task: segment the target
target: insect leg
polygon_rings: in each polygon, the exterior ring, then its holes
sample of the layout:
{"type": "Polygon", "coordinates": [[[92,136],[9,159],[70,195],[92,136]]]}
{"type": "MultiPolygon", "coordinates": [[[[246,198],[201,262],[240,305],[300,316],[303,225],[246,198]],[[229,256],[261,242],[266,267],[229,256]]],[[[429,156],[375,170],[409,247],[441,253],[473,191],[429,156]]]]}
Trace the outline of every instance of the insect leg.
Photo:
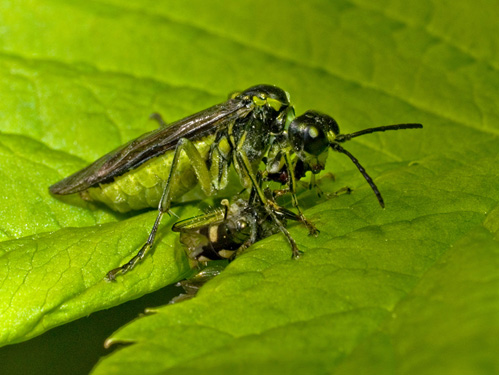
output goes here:
{"type": "Polygon", "coordinates": [[[168,304],[173,304],[190,299],[196,296],[199,289],[206,283],[212,279],[220,274],[225,267],[227,263],[219,264],[215,263],[217,262],[213,262],[208,266],[207,266],[191,277],[185,280],[178,282],[175,286],[184,288],[185,293],[179,295],[171,300],[168,304]]]}
{"type": "Polygon", "coordinates": [[[153,246],[157,231],[163,215],[169,211],[171,200],[172,185],[175,179],[181,153],[184,151],[197,177],[202,189],[207,195],[211,195],[214,190],[211,183],[210,173],[206,165],[206,161],[201,156],[199,152],[191,141],[185,138],[180,138],[177,144],[172,162],[172,166],[158,206],[158,214],[149,236],[146,242],[135,256],[122,266],[107,272],[106,279],[113,282],[118,274],[124,274],[134,268],[137,263],[142,260],[153,246]]]}
{"type": "Polygon", "coordinates": [[[298,203],[298,200],[296,194],[296,180],[292,163],[288,152],[284,152],[284,160],[286,165],[289,172],[289,178],[288,180],[289,188],[292,198],[292,203],[296,208],[301,222],[303,222],[308,229],[310,235],[318,236],[319,231],[312,223],[307,220],[302,211],[298,203]]]}
{"type": "Polygon", "coordinates": [[[236,159],[239,165],[243,168],[250,179],[252,184],[252,189],[254,189],[259,197],[267,212],[272,219],[278,227],[281,232],[286,236],[291,247],[293,256],[295,258],[299,257],[300,253],[298,247],[296,243],[282,223],[278,218],[275,213],[276,210],[279,210],[279,206],[275,203],[273,201],[267,200],[263,191],[260,186],[256,177],[251,167],[251,164],[245,152],[239,146],[236,150],[236,159]]]}
{"type": "Polygon", "coordinates": [[[145,244],[141,248],[137,254],[126,263],[123,265],[108,272],[106,276],[106,281],[115,281],[117,274],[124,274],[129,271],[133,269],[138,262],[142,260],[151,248],[153,244],[157,231],[160,222],[164,213],[160,211],[156,219],[152,229],[148,238],[145,244]]]}
{"type": "MultiPolygon", "coordinates": [[[[300,256],[300,252],[296,243],[288,231],[277,217],[274,211],[279,209],[278,205],[275,207],[271,207],[271,208],[267,210],[271,217],[278,227],[281,232],[285,235],[292,249],[292,256],[293,258],[297,258],[300,256]]],[[[271,201],[272,205],[276,205],[272,202],[271,201]]]]}
{"type": "Polygon", "coordinates": [[[304,181],[304,186],[311,190],[311,189],[315,189],[318,196],[319,197],[325,196],[325,197],[329,199],[329,198],[334,197],[338,195],[337,192],[332,194],[327,192],[326,193],[320,188],[319,183],[327,178],[332,180],[335,181],[335,177],[332,173],[328,172],[324,174],[318,179],[317,179],[315,174],[311,174],[310,182],[307,185],[304,181]]]}

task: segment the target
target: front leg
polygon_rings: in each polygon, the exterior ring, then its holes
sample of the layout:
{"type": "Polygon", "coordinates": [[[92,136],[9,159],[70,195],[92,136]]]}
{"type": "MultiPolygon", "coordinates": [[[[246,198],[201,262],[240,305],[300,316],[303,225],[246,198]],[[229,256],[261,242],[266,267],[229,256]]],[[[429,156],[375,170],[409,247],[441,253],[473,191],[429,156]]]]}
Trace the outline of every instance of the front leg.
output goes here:
{"type": "Polygon", "coordinates": [[[254,172],[251,167],[251,164],[246,154],[242,148],[236,148],[236,160],[238,164],[238,169],[242,168],[250,179],[253,188],[268,214],[272,219],[279,229],[286,237],[292,249],[293,258],[299,258],[300,252],[296,243],[283,224],[276,215],[275,212],[279,210],[279,206],[272,201],[268,200],[265,195],[254,172]]]}
{"type": "Polygon", "coordinates": [[[291,161],[290,156],[288,152],[284,153],[284,161],[286,166],[289,173],[288,182],[289,192],[291,193],[293,205],[296,207],[301,222],[305,224],[309,231],[309,235],[317,236],[319,232],[315,225],[308,221],[300,208],[296,194],[296,180],[293,165],[291,161]]]}
{"type": "Polygon", "coordinates": [[[318,196],[319,197],[325,196],[328,199],[338,195],[337,193],[324,193],[320,187],[319,188],[319,183],[323,181],[324,179],[328,178],[332,180],[333,181],[335,181],[335,177],[333,173],[328,172],[324,174],[317,180],[315,176],[317,176],[315,174],[311,174],[310,182],[309,182],[308,186],[309,190],[315,189],[318,196]]]}

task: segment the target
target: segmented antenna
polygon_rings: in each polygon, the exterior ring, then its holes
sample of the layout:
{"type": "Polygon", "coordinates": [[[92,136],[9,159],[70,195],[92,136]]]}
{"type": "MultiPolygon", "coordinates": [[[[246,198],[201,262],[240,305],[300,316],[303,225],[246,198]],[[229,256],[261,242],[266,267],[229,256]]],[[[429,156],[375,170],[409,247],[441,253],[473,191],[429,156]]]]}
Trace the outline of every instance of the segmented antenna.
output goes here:
{"type": "Polygon", "coordinates": [[[382,208],[385,207],[383,198],[376,185],[372,179],[356,158],[352,154],[346,150],[340,145],[337,143],[332,143],[331,148],[336,151],[346,154],[352,161],[356,165],[360,172],[371,187],[375,194],[382,208]]]}
{"type": "Polygon", "coordinates": [[[335,142],[344,142],[359,136],[376,132],[382,132],[390,130],[410,129],[414,129],[423,128],[422,124],[416,123],[410,123],[406,124],[400,124],[383,126],[372,128],[365,129],[360,131],[348,134],[340,134],[335,137],[335,142]]]}

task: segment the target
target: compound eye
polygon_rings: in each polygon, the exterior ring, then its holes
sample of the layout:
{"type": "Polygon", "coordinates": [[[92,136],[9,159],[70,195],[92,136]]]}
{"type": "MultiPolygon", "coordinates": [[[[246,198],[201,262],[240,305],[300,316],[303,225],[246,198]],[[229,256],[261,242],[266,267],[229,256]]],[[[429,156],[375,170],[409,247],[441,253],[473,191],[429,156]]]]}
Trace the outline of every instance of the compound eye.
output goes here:
{"type": "Polygon", "coordinates": [[[315,155],[319,155],[326,150],[329,144],[328,140],[324,131],[320,128],[314,125],[310,125],[303,128],[302,133],[304,142],[303,147],[304,151],[310,154],[315,155]]]}
{"type": "Polygon", "coordinates": [[[304,151],[309,154],[317,156],[324,152],[329,145],[329,142],[327,134],[332,131],[336,135],[339,131],[338,127],[334,119],[327,115],[321,113],[317,111],[309,110],[302,115],[294,119],[290,124],[288,132],[290,142],[296,152],[304,151]]]}

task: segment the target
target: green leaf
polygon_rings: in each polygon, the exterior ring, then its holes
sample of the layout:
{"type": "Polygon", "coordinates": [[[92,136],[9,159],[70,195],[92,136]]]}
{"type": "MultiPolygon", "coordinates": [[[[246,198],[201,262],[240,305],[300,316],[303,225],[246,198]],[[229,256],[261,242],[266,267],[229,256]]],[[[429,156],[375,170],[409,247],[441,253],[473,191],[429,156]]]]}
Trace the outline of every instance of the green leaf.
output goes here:
{"type": "MultiPolygon", "coordinates": [[[[123,143],[157,127],[147,116],[158,111],[170,122],[225,100],[229,92],[260,83],[273,83],[288,91],[299,115],[312,108],[334,115],[344,133],[390,123],[422,122],[425,129],[372,134],[345,144],[371,175],[385,198],[386,209],[381,210],[370,188],[346,156],[330,153],[326,171],[336,177],[320,180],[321,189],[329,193],[349,185],[354,193],[327,200],[302,189],[299,197],[308,218],[322,231],[317,238],[309,238],[304,227],[291,224],[290,231],[305,255],[291,261],[289,247],[281,234],[257,243],[189,301],[156,309],[154,314],[138,319],[115,333],[108,343],[132,343],[99,362],[93,373],[305,373],[496,373],[499,369],[496,339],[499,330],[498,233],[499,226],[498,113],[499,59],[497,6],[486,1],[424,2],[313,1],[308,3],[258,0],[251,1],[175,2],[102,0],[85,2],[52,0],[45,3],[4,1],[0,6],[0,238],[0,346],[26,340],[49,329],[140,296],[182,279],[190,272],[183,250],[171,228],[175,218],[164,220],[153,255],[115,283],[104,282],[104,274],[136,254],[154,222],[155,211],[121,215],[75,196],[58,198],[49,195],[47,187],[123,143]]],[[[200,213],[195,202],[176,206],[175,213],[184,218],[200,213]]]]}
{"type": "Polygon", "coordinates": [[[475,155],[463,158],[468,152],[431,157],[415,166],[402,166],[390,172],[390,184],[395,187],[384,191],[397,209],[379,211],[374,203],[349,197],[328,201],[307,211],[308,216],[324,228],[323,219],[329,222],[316,241],[295,235],[306,254],[297,261],[289,261],[289,251],[277,237],[262,241],[226,269],[221,275],[205,286],[194,300],[157,309],[155,315],[139,319],[114,334],[110,342],[134,343],[104,360],[96,369],[95,374],[115,372],[135,373],[141,369],[151,373],[193,373],[197,372],[220,373],[237,370],[242,373],[311,372],[331,372],[360,373],[375,367],[380,374],[393,367],[404,371],[437,371],[439,367],[456,369],[456,373],[486,372],[495,366],[494,354],[495,340],[490,330],[497,321],[497,299],[499,292],[497,277],[498,243],[497,176],[486,176],[498,161],[497,155],[491,156],[498,142],[486,142],[475,155]],[[424,187],[430,176],[446,175],[430,189],[424,187]],[[470,190],[452,192],[453,182],[458,180],[470,190]],[[481,176],[481,187],[475,186],[476,176],[481,176]],[[421,176],[421,182],[415,181],[414,176],[421,176]]]}

